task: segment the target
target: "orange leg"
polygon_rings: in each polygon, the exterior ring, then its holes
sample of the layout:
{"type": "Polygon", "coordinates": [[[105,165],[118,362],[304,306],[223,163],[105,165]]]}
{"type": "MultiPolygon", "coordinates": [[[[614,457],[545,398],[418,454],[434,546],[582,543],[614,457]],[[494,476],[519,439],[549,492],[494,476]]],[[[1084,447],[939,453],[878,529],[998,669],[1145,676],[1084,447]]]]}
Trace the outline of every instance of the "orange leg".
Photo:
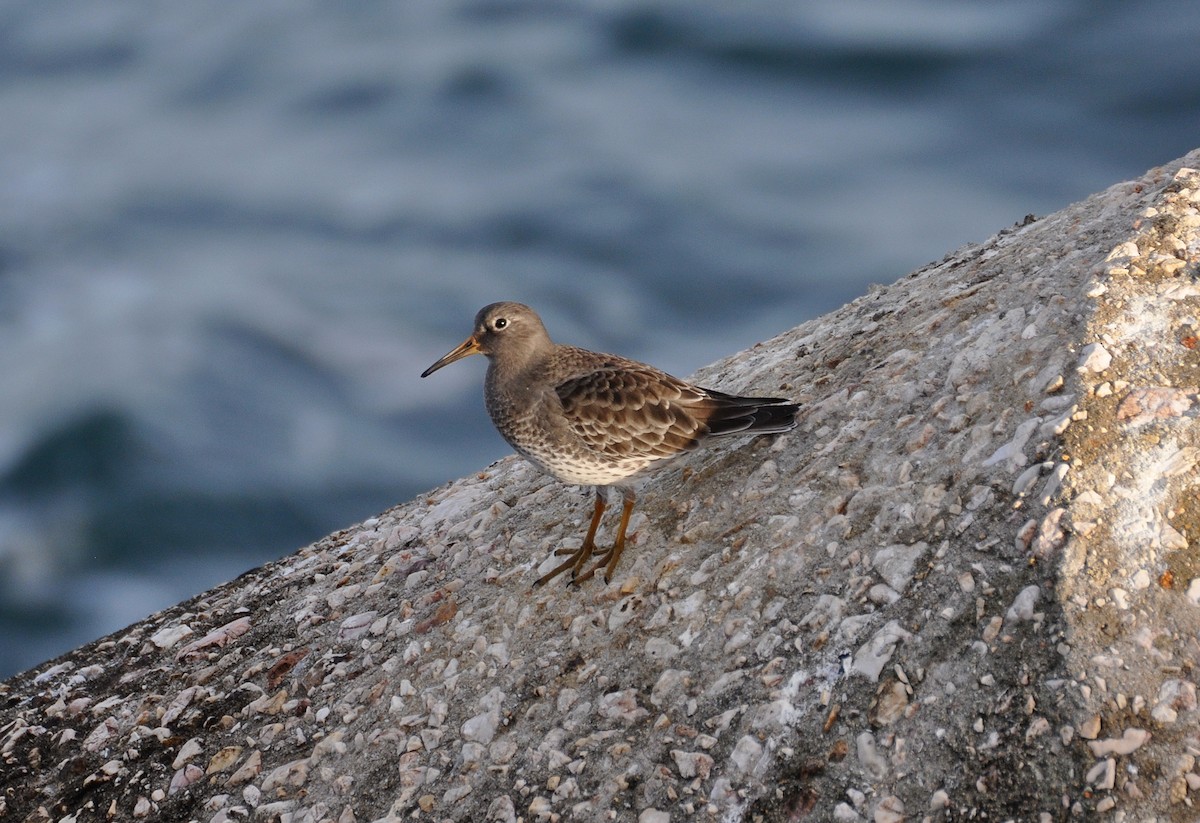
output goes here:
{"type": "Polygon", "coordinates": [[[574,551],[566,550],[558,550],[555,554],[566,553],[570,556],[562,563],[535,581],[534,587],[541,586],[568,569],[572,569],[573,579],[585,562],[596,552],[594,538],[603,514],[606,508],[605,495],[601,487],[596,487],[594,513],[585,539],[580,548],[574,551]]]}
{"type": "Polygon", "coordinates": [[[629,489],[623,489],[623,509],[617,534],[613,547],[603,554],[598,562],[591,568],[583,574],[575,578],[573,582],[581,583],[592,577],[601,567],[605,568],[604,577],[605,583],[611,582],[612,577],[624,549],[627,528],[636,500],[635,493],[629,489]]]}

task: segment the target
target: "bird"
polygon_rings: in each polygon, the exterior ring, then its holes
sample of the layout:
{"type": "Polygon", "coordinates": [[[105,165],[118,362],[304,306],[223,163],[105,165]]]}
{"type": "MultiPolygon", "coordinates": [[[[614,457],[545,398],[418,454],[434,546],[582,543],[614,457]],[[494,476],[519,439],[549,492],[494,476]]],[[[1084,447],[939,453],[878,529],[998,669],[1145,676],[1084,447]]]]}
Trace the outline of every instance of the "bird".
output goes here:
{"type": "Polygon", "coordinates": [[[758,435],[787,432],[795,427],[799,404],[785,398],[736,396],[689,383],[649,365],[626,358],[553,342],[536,312],[520,302],[496,302],[479,309],[472,332],[466,339],[423,371],[422,379],[465,357],[482,353],[489,361],[485,382],[485,404],[492,422],[505,441],[534,467],[566,484],[594,486],[595,497],[592,518],[582,545],[576,550],[560,549],[555,553],[568,558],[534,583],[539,587],[569,569],[572,583],[581,584],[603,567],[605,583],[610,582],[624,550],[628,525],[636,500],[636,485],[642,478],[716,437],[741,434],[758,435]],[[610,487],[620,491],[623,507],[613,546],[602,551],[595,546],[595,537],[604,512],[610,487]],[[597,562],[584,570],[592,556],[598,556],[597,562]]]}

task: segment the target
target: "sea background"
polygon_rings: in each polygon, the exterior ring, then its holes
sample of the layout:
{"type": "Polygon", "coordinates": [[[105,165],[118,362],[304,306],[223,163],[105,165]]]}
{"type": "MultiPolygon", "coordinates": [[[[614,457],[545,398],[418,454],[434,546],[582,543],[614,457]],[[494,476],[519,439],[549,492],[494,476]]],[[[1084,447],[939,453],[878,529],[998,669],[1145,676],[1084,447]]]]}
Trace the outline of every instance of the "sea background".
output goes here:
{"type": "Polygon", "coordinates": [[[1045,214],[1200,146],[1200,6],[1194,1],[1002,0],[988,4],[927,0],[814,2],[409,0],[393,3],[45,1],[0,3],[0,678],[18,672],[506,455],[481,402],[482,357],[419,380],[421,370],[469,334],[473,312],[494,299],[519,299],[536,307],[557,339],[650,361],[680,375],[778,333],[1036,213],[1045,214]]]}

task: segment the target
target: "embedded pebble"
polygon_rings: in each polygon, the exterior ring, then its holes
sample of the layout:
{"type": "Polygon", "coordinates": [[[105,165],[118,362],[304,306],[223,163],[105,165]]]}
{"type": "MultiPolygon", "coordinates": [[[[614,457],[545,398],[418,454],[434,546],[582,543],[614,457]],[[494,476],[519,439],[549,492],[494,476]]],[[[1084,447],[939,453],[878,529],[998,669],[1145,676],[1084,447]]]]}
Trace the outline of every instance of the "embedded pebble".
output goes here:
{"type": "Polygon", "coordinates": [[[1058,437],[1064,433],[1070,425],[1077,408],[1073,406],[1057,416],[1050,419],[1041,424],[1039,431],[1039,435],[1044,438],[1058,437]]]}
{"type": "Polygon", "coordinates": [[[1069,471],[1069,466],[1065,463],[1059,463],[1051,470],[1037,498],[1040,505],[1044,507],[1050,506],[1055,497],[1058,493],[1064,479],[1069,471]]]}
{"type": "Polygon", "coordinates": [[[1134,241],[1126,241],[1117,245],[1110,251],[1105,260],[1110,261],[1123,258],[1136,258],[1140,256],[1140,252],[1137,245],[1134,241]]]}
{"type": "Polygon", "coordinates": [[[307,782],[309,770],[309,763],[307,758],[289,762],[277,767],[267,774],[259,787],[261,792],[270,793],[285,786],[296,787],[302,786],[307,782]]]}
{"type": "Polygon", "coordinates": [[[1102,740],[1094,740],[1088,743],[1089,748],[1095,756],[1103,756],[1107,754],[1114,754],[1123,755],[1132,753],[1146,743],[1152,737],[1148,731],[1136,728],[1127,728],[1121,738],[1110,738],[1102,740]]]}
{"type": "Polygon", "coordinates": [[[1181,416],[1190,410],[1193,404],[1194,393],[1171,387],[1154,386],[1133,390],[1117,407],[1117,420],[1126,422],[1130,426],[1137,426],[1156,421],[1162,421],[1181,416]]]}
{"type": "Polygon", "coordinates": [[[663,638],[655,637],[646,641],[644,652],[648,657],[657,661],[664,662],[672,659],[681,653],[680,647],[663,638]]]}
{"type": "Polygon", "coordinates": [[[737,771],[744,773],[749,773],[755,770],[762,761],[763,751],[762,745],[753,736],[744,736],[739,739],[730,756],[730,761],[737,771]]]}
{"type": "Polygon", "coordinates": [[[1196,687],[1194,683],[1176,678],[1172,678],[1163,682],[1159,689],[1155,705],[1151,711],[1151,716],[1160,723],[1167,725],[1176,722],[1179,712],[1191,712],[1195,710],[1197,705],[1197,696],[1196,687]]]}
{"type": "Polygon", "coordinates": [[[346,641],[354,640],[365,634],[377,617],[377,612],[372,610],[355,614],[343,620],[339,627],[338,636],[339,640],[346,641]]]}
{"type": "Polygon", "coordinates": [[[204,777],[204,771],[194,764],[190,764],[180,769],[172,776],[168,790],[168,794],[172,795],[186,788],[200,780],[204,777]]]}
{"type": "Polygon", "coordinates": [[[660,675],[651,692],[650,701],[653,705],[661,707],[672,701],[676,701],[685,692],[690,679],[688,670],[666,669],[660,675]]]}
{"type": "MultiPolygon", "coordinates": [[[[509,795],[500,795],[491,801],[486,811],[486,820],[500,823],[517,823],[516,806],[509,795]]],[[[357,823],[351,814],[351,819],[344,821],[340,820],[336,823],[357,823]]]]}
{"type": "Polygon", "coordinates": [[[1152,718],[1163,725],[1171,725],[1176,721],[1178,714],[1174,707],[1167,703],[1159,703],[1152,709],[1151,714],[1152,718]]]}
{"type": "Polygon", "coordinates": [[[896,682],[879,697],[874,716],[875,722],[880,726],[886,726],[890,725],[903,716],[905,709],[909,706],[908,692],[904,684],[900,682],[896,682]]]}
{"type": "Polygon", "coordinates": [[[671,755],[681,776],[686,779],[697,777],[707,779],[711,771],[714,761],[712,757],[702,752],[690,752],[675,749],[671,751],[671,755]]]}
{"type": "Polygon", "coordinates": [[[1158,473],[1165,477],[1175,477],[1192,472],[1200,461],[1200,448],[1188,446],[1176,450],[1169,454],[1159,465],[1157,469],[1158,473]]]}
{"type": "Polygon", "coordinates": [[[260,751],[256,749],[250,754],[239,768],[225,781],[225,785],[230,787],[239,785],[254,779],[261,772],[262,766],[262,756],[260,751]]]}
{"type": "Polygon", "coordinates": [[[1189,583],[1186,593],[1186,597],[1195,605],[1200,605],[1200,578],[1193,578],[1189,583]]]}
{"type": "Polygon", "coordinates": [[[887,759],[878,749],[875,737],[869,732],[863,732],[856,737],[856,749],[858,761],[874,781],[881,781],[887,776],[889,769],[887,759]]]}
{"type": "Polygon", "coordinates": [[[875,604],[888,605],[896,602],[901,598],[901,594],[885,584],[877,584],[868,591],[868,599],[875,604]]]}
{"type": "Polygon", "coordinates": [[[461,728],[461,733],[464,739],[487,745],[493,738],[500,723],[500,707],[503,700],[503,693],[497,688],[493,688],[479,703],[483,711],[464,722],[461,728]]]}
{"type": "Polygon", "coordinates": [[[1078,370],[1083,371],[1097,373],[1105,371],[1111,366],[1112,356],[1104,346],[1099,343],[1090,343],[1082,348],[1078,365],[1078,370]]]}
{"type": "Polygon", "coordinates": [[[1108,757],[1095,764],[1088,772],[1085,777],[1086,781],[1097,789],[1104,790],[1111,790],[1115,784],[1116,764],[1114,758],[1108,757]]]}
{"type": "Polygon", "coordinates": [[[193,634],[193,630],[185,624],[179,624],[163,628],[151,635],[150,639],[153,644],[161,649],[166,649],[170,648],[184,638],[193,634]]]}
{"type": "Polygon", "coordinates": [[[891,658],[898,644],[912,637],[911,633],[901,627],[897,621],[889,621],[865,644],[855,654],[852,666],[852,671],[873,681],[877,680],[883,668],[891,658]]]}
{"type": "Polygon", "coordinates": [[[1025,742],[1029,743],[1050,731],[1050,722],[1043,717],[1036,717],[1030,724],[1025,733],[1025,742]]]}
{"type": "Polygon", "coordinates": [[[191,643],[181,649],[176,656],[176,661],[181,661],[202,653],[206,650],[213,648],[222,648],[251,629],[250,617],[242,616],[210,632],[198,640],[191,643]]]}
{"type": "Polygon", "coordinates": [[[178,753],[172,764],[172,768],[179,769],[198,755],[203,749],[203,745],[201,739],[194,737],[185,742],[180,748],[178,753]]]}
{"type": "Polygon", "coordinates": [[[1101,726],[1101,719],[1099,715],[1092,715],[1079,725],[1079,734],[1083,739],[1093,740],[1098,737],[1101,726]]]}
{"type": "Polygon", "coordinates": [[[988,467],[1004,462],[1008,463],[1009,470],[1015,470],[1027,462],[1024,452],[1024,448],[1030,437],[1042,422],[1040,416],[1028,420],[1019,425],[1014,433],[1012,439],[994,451],[988,458],[983,461],[983,466],[988,467]]]}
{"type": "Polygon", "coordinates": [[[1014,482],[1011,491],[1014,496],[1019,497],[1025,496],[1037,481],[1043,471],[1048,470],[1053,464],[1041,463],[1035,463],[1026,468],[1017,478],[1014,482]]]}
{"type": "Polygon", "coordinates": [[[106,719],[92,730],[83,741],[82,746],[87,751],[96,752],[107,746],[117,735],[120,730],[120,724],[112,717],[106,719]]]}
{"type": "Polygon", "coordinates": [[[606,719],[619,721],[628,724],[633,723],[649,714],[647,710],[639,706],[636,699],[637,691],[631,689],[623,691],[610,693],[602,696],[597,706],[598,713],[606,719]]]}
{"type": "Polygon", "coordinates": [[[875,808],[873,818],[876,823],[901,823],[905,820],[904,811],[904,806],[900,798],[894,795],[890,795],[880,800],[878,804],[875,808]]]}
{"type": "Polygon", "coordinates": [[[232,766],[240,756],[243,747],[237,746],[226,746],[216,753],[210,760],[205,772],[206,776],[226,770],[232,766]]]}
{"type": "Polygon", "coordinates": [[[896,592],[903,592],[908,586],[913,576],[915,564],[928,550],[928,544],[922,542],[909,546],[896,544],[883,548],[876,552],[872,559],[872,565],[892,590],[896,592]]]}
{"type": "MultiPolygon", "coordinates": [[[[457,803],[469,795],[473,790],[472,785],[464,780],[446,790],[442,797],[442,802],[448,805],[452,805],[457,803]]],[[[432,809],[433,805],[429,804],[427,811],[432,809]]]]}
{"type": "Polygon", "coordinates": [[[1040,587],[1036,585],[1030,585],[1023,589],[1016,597],[1006,612],[1006,620],[1010,622],[1024,622],[1034,619],[1034,609],[1040,596],[1040,587]]]}

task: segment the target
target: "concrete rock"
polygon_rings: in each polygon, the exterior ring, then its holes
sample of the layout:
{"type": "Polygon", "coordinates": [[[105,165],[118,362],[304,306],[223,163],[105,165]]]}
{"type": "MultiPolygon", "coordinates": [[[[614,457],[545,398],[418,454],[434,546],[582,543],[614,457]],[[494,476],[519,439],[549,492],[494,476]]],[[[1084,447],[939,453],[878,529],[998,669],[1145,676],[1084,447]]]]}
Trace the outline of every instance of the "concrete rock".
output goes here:
{"type": "Polygon", "coordinates": [[[510,458],[0,684],[0,817],[24,819],[335,820],[901,820],[907,809],[978,820],[1090,819],[1110,809],[1128,819],[1175,819],[1197,778],[1189,763],[1200,628],[1196,467],[1200,460],[1200,360],[1195,353],[1200,300],[1200,152],[1048,216],[1015,226],[695,375],[698,381],[730,392],[787,395],[803,403],[798,428],[785,435],[694,453],[646,483],[638,523],[614,581],[529,588],[556,548],[577,537],[592,504],[510,458]]]}

